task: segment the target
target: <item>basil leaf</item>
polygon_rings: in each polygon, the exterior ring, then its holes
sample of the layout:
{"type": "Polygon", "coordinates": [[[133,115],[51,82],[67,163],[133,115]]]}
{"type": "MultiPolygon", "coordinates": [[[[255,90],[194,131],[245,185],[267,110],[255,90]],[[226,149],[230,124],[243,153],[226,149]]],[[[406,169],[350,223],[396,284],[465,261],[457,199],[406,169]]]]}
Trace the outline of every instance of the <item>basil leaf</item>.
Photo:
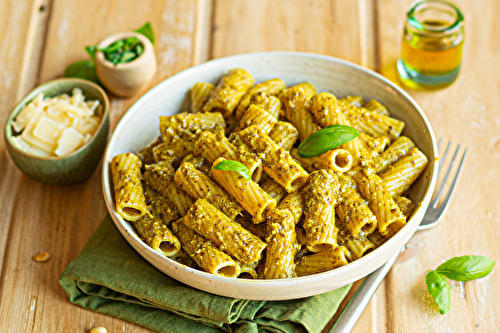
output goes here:
{"type": "Polygon", "coordinates": [[[85,48],[85,49],[92,59],[93,61],[95,58],[95,52],[97,48],[97,46],[95,45],[90,45],[86,47],[85,48]]]}
{"type": "Polygon", "coordinates": [[[341,125],[331,125],[325,127],[309,136],[299,145],[297,153],[300,157],[307,158],[315,157],[327,152],[359,136],[359,134],[357,130],[349,126],[341,125]]]}
{"type": "Polygon", "coordinates": [[[143,35],[150,40],[152,44],[154,44],[155,36],[153,29],[149,21],[142,26],[136,30],[134,31],[143,35]]]}
{"type": "Polygon", "coordinates": [[[469,281],[487,276],[492,270],[495,264],[495,262],[486,256],[465,255],[467,256],[455,257],[438,266],[436,270],[438,273],[452,280],[459,281],[469,281]]]}
{"type": "Polygon", "coordinates": [[[237,161],[229,160],[223,160],[217,164],[213,167],[213,170],[232,171],[238,172],[239,174],[247,180],[251,180],[251,177],[250,172],[246,166],[241,163],[237,161]]]}
{"type": "Polygon", "coordinates": [[[100,51],[104,53],[112,54],[113,53],[119,51],[119,49],[123,47],[125,43],[124,40],[118,40],[105,47],[100,48],[96,48],[100,51]]]}
{"type": "Polygon", "coordinates": [[[94,63],[90,60],[84,60],[72,64],[68,66],[65,70],[64,75],[66,77],[71,77],[85,79],[91,81],[100,85],[95,69],[94,63]]]}
{"type": "Polygon", "coordinates": [[[425,278],[428,290],[433,297],[438,306],[440,314],[444,314],[450,310],[450,289],[449,284],[445,277],[433,270],[431,270],[426,274],[425,278]]]}
{"type": "Polygon", "coordinates": [[[137,56],[134,52],[130,51],[126,51],[122,56],[120,60],[120,63],[126,63],[131,61],[138,57],[137,56]]]}
{"type": "Polygon", "coordinates": [[[141,44],[137,44],[135,47],[135,51],[138,57],[143,53],[144,49],[142,45],[141,44]]]}

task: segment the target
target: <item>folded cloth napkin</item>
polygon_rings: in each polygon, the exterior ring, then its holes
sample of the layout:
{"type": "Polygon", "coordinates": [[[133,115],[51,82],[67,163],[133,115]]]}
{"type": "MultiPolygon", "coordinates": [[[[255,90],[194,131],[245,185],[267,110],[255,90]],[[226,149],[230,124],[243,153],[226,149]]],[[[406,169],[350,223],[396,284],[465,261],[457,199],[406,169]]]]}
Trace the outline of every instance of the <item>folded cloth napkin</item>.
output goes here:
{"type": "Polygon", "coordinates": [[[320,332],[328,322],[349,290],[350,285],[321,295],[296,300],[282,301],[252,301],[219,296],[198,290],[176,281],[155,268],[134,251],[118,231],[108,215],[97,229],[81,252],[62,274],[59,281],[71,301],[85,308],[132,322],[159,332],[220,332],[224,331],[242,333],[263,331],[278,332],[320,332]]]}

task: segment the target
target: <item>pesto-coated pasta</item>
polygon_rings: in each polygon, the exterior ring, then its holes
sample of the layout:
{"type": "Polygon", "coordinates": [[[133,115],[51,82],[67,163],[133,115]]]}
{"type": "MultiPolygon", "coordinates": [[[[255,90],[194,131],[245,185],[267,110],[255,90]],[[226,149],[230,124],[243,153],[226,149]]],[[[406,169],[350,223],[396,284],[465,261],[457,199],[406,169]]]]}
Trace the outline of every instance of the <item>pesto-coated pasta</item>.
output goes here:
{"type": "Polygon", "coordinates": [[[281,100],[276,96],[270,94],[266,92],[259,92],[252,95],[250,101],[250,105],[255,105],[260,107],[272,115],[274,118],[279,119],[281,114],[283,113],[283,106],[281,100]]]}
{"type": "Polygon", "coordinates": [[[153,165],[146,166],[146,170],[143,176],[143,179],[146,184],[164,196],[169,198],[180,215],[184,216],[193,203],[193,199],[176,184],[174,180],[175,171],[171,165],[171,164],[164,162],[160,162],[153,165]]]}
{"type": "Polygon", "coordinates": [[[278,205],[282,200],[288,193],[285,189],[271,178],[267,177],[265,180],[260,182],[259,184],[262,189],[273,198],[277,201],[278,205]]]}
{"type": "Polygon", "coordinates": [[[210,96],[203,109],[206,112],[220,112],[226,118],[233,113],[238,104],[247,91],[254,85],[254,77],[247,71],[238,67],[237,69],[233,69],[224,74],[220,82],[210,96]]]}
{"type": "Polygon", "coordinates": [[[348,264],[346,257],[346,255],[348,252],[346,248],[342,246],[337,246],[333,248],[329,248],[317,253],[310,255],[303,256],[298,263],[296,267],[297,276],[305,276],[319,273],[334,269],[348,264]]]}
{"type": "Polygon", "coordinates": [[[272,279],[287,279],[319,273],[345,265],[364,256],[381,245],[403,228],[418,204],[402,196],[427,166],[428,160],[409,138],[400,135],[405,123],[389,116],[389,110],[375,99],[365,103],[361,96],[348,96],[339,100],[330,92],[318,92],[311,83],[303,82],[287,88],[284,81],[277,78],[254,84],[254,77],[244,69],[236,68],[227,72],[216,86],[207,82],[197,82],[188,93],[191,101],[187,112],[160,117],[160,136],[136,155],[131,153],[117,155],[111,162],[117,212],[121,209],[120,213],[132,226],[144,243],[160,253],[188,266],[227,278],[272,279]],[[305,158],[298,155],[298,146],[313,133],[329,125],[351,126],[358,131],[359,136],[318,156],[305,158]],[[232,160],[221,171],[214,167],[224,160],[232,160]],[[249,170],[249,180],[243,166],[249,170]]]}
{"type": "Polygon", "coordinates": [[[363,107],[370,111],[377,113],[382,115],[389,116],[389,113],[386,107],[377,101],[372,99],[373,100],[371,100],[363,105],[363,107]]]}
{"type": "Polygon", "coordinates": [[[288,122],[278,121],[269,133],[269,137],[279,146],[286,150],[286,151],[290,151],[296,142],[298,138],[298,132],[296,128],[288,122]]]}
{"type": "MultiPolygon", "coordinates": [[[[310,109],[316,120],[322,128],[323,127],[333,125],[338,125],[351,126],[350,123],[342,112],[338,102],[334,95],[325,92],[315,95],[311,100],[311,104],[310,109]]],[[[358,136],[342,145],[338,148],[348,150],[352,158],[352,166],[356,169],[363,167],[371,167],[372,165],[371,156],[358,136]]]]}
{"type": "Polygon", "coordinates": [[[183,163],[176,171],[174,179],[177,184],[187,193],[192,197],[196,199],[203,198],[215,206],[230,218],[234,220],[237,216],[241,216],[244,210],[228,193],[209,177],[199,171],[190,163],[183,163]]]}
{"type": "Polygon", "coordinates": [[[264,133],[269,134],[276,124],[279,121],[269,113],[262,108],[256,105],[252,104],[248,107],[248,110],[242,118],[236,129],[238,131],[253,125],[258,125],[264,133]]]}
{"type": "MultiPolygon", "coordinates": [[[[249,213],[253,216],[254,223],[259,223],[265,221],[268,212],[276,207],[276,200],[266,193],[258,184],[251,180],[245,180],[239,173],[232,171],[213,170],[213,166],[210,175],[249,213]]],[[[219,158],[214,162],[214,166],[224,160],[224,158],[219,158]]]]}
{"type": "Polygon", "coordinates": [[[140,219],[133,222],[133,226],[142,239],[153,249],[169,257],[173,256],[178,253],[181,247],[180,243],[176,236],[172,232],[164,223],[149,213],[147,213],[140,219]]]}
{"type": "Polygon", "coordinates": [[[396,198],[395,196],[395,201],[398,206],[405,217],[408,219],[411,215],[415,207],[414,203],[409,199],[405,197],[401,196],[397,196],[396,198]]]}
{"type": "Polygon", "coordinates": [[[241,99],[236,111],[236,116],[238,120],[242,118],[246,112],[248,106],[252,103],[251,99],[253,95],[261,92],[270,94],[271,95],[276,95],[285,89],[285,82],[278,78],[274,79],[271,79],[257,84],[246,92],[244,96],[241,99]]]}
{"type": "Polygon", "coordinates": [[[174,139],[179,138],[190,143],[193,147],[200,133],[204,131],[209,131],[214,133],[218,133],[225,130],[225,123],[221,113],[215,112],[205,112],[203,113],[190,114],[188,113],[182,113],[167,117],[168,116],[160,116],[160,132],[165,143],[170,144],[174,139]]]}
{"type": "Polygon", "coordinates": [[[266,254],[266,261],[264,271],[265,279],[272,279],[291,278],[296,276],[294,258],[299,247],[296,236],[294,219],[291,213],[287,210],[276,209],[270,214],[267,226],[267,234],[266,241],[267,245],[266,254]]]}
{"type": "Polygon", "coordinates": [[[194,84],[190,91],[191,107],[190,109],[192,113],[197,113],[202,112],[205,104],[214,90],[215,88],[213,84],[208,82],[199,82],[194,84]]]}
{"type": "Polygon", "coordinates": [[[143,184],[144,193],[146,202],[150,209],[150,213],[156,218],[163,222],[167,226],[171,223],[169,222],[176,220],[180,217],[178,212],[174,205],[169,198],[160,194],[148,185],[143,184]]]}
{"type": "Polygon", "coordinates": [[[337,247],[337,235],[338,229],[335,224],[335,207],[338,202],[339,182],[336,175],[331,170],[318,170],[310,174],[308,183],[304,189],[304,220],[303,225],[307,238],[307,248],[312,252],[319,252],[337,247]]]}
{"type": "Polygon", "coordinates": [[[384,182],[387,188],[393,197],[399,196],[409,189],[411,185],[420,175],[428,164],[427,158],[421,151],[414,147],[405,155],[392,165],[387,168],[380,176],[384,182]]]}
{"type": "Polygon", "coordinates": [[[255,156],[255,155],[241,147],[236,146],[226,138],[223,134],[219,133],[215,134],[207,131],[200,134],[195,146],[195,155],[204,157],[208,162],[213,164],[214,161],[220,157],[231,160],[235,160],[240,162],[248,168],[254,181],[258,182],[262,175],[263,170],[262,161],[255,156]]]}
{"type": "Polygon", "coordinates": [[[380,177],[373,173],[369,174],[362,169],[353,176],[360,194],[368,201],[371,210],[377,219],[377,228],[383,236],[392,236],[406,224],[406,220],[404,216],[380,177]]]}
{"type": "Polygon", "coordinates": [[[349,171],[352,167],[353,163],[353,159],[351,154],[348,150],[340,148],[336,148],[329,151],[316,157],[308,158],[303,158],[298,155],[297,148],[292,148],[290,152],[292,157],[300,163],[308,172],[312,172],[316,170],[325,169],[332,170],[340,173],[344,173],[349,171]]]}
{"type": "Polygon", "coordinates": [[[388,136],[392,141],[399,137],[404,127],[404,122],[378,113],[369,111],[364,108],[355,106],[339,101],[343,111],[352,127],[356,128],[358,130],[373,136],[378,136],[383,135],[388,136]]]}
{"type": "Polygon", "coordinates": [[[305,182],[308,176],[307,172],[291,157],[290,153],[279,146],[267,135],[256,126],[252,126],[242,131],[236,133],[248,147],[262,159],[264,169],[268,175],[288,192],[292,192],[300,188],[305,182]]]}
{"type": "Polygon", "coordinates": [[[374,159],[374,169],[376,173],[383,172],[389,166],[394,163],[400,158],[405,155],[415,146],[413,142],[407,137],[401,136],[392,142],[386,150],[381,153],[378,157],[374,159]]]}
{"type": "Polygon", "coordinates": [[[185,219],[181,219],[172,223],[172,230],[178,238],[183,248],[190,257],[204,270],[212,274],[227,277],[237,277],[240,273],[240,267],[234,259],[227,254],[220,250],[210,241],[201,236],[186,226],[183,221],[185,219]]]}
{"type": "Polygon", "coordinates": [[[368,206],[363,198],[356,189],[352,180],[350,180],[345,176],[340,176],[338,177],[340,184],[339,197],[339,202],[335,209],[341,222],[342,221],[352,237],[364,237],[374,231],[377,226],[377,219],[368,206]]]}
{"type": "Polygon", "coordinates": [[[129,221],[135,221],[141,218],[148,210],[145,200],[143,189],[141,185],[141,162],[138,156],[131,153],[125,153],[114,156],[111,162],[111,169],[113,181],[115,198],[116,210],[121,217],[129,221]]]}
{"type": "Polygon", "coordinates": [[[259,261],[262,256],[262,251],[265,249],[266,245],[260,238],[252,234],[237,223],[228,218],[228,217],[205,199],[198,199],[189,210],[184,219],[184,223],[191,229],[195,231],[202,236],[209,240],[220,249],[243,263],[250,264],[259,261]]]}
{"type": "Polygon", "coordinates": [[[279,96],[283,104],[284,114],[285,118],[295,127],[296,127],[299,133],[300,142],[304,140],[310,135],[318,130],[318,125],[314,120],[312,115],[309,109],[310,105],[310,100],[316,93],[316,89],[310,83],[301,83],[286,90],[279,96]]]}
{"type": "Polygon", "coordinates": [[[281,210],[287,210],[291,213],[293,218],[293,222],[297,225],[303,216],[304,208],[304,200],[303,196],[300,191],[290,193],[283,199],[278,207],[281,210]]]}

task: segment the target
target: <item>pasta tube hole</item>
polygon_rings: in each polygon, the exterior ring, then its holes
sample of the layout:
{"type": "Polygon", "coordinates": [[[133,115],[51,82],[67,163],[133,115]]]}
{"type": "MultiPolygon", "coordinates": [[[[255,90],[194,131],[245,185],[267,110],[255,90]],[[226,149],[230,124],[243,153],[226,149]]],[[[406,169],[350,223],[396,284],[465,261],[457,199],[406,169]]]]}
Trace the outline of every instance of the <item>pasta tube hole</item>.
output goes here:
{"type": "Polygon", "coordinates": [[[142,215],[142,212],[138,209],[131,207],[125,207],[122,209],[122,213],[131,219],[139,217],[142,215]]]}
{"type": "Polygon", "coordinates": [[[164,255],[169,256],[174,254],[178,252],[178,250],[176,246],[172,243],[167,241],[160,242],[159,249],[164,255]]]}
{"type": "Polygon", "coordinates": [[[352,167],[352,156],[348,153],[340,153],[335,156],[335,163],[338,167],[343,169],[346,168],[350,168],[351,165],[352,167]]]}
{"type": "Polygon", "coordinates": [[[333,250],[334,246],[331,244],[314,244],[316,245],[308,246],[308,249],[312,252],[319,253],[317,252],[329,251],[333,250]]]}
{"type": "Polygon", "coordinates": [[[228,266],[224,266],[218,269],[216,274],[226,277],[236,277],[238,274],[239,273],[237,267],[234,265],[230,265],[228,266]]]}
{"type": "Polygon", "coordinates": [[[366,234],[364,235],[371,234],[373,232],[376,227],[377,226],[373,223],[367,223],[361,228],[360,232],[361,230],[360,234],[366,234]]]}

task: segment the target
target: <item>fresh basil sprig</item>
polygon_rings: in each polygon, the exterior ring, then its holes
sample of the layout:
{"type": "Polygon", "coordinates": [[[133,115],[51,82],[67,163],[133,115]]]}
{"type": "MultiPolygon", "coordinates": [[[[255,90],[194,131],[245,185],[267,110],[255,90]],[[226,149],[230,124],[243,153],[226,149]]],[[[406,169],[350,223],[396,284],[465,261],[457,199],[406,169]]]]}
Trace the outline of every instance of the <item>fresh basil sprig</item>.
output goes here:
{"type": "Polygon", "coordinates": [[[243,177],[247,180],[251,180],[251,176],[250,172],[246,166],[241,163],[237,161],[229,160],[223,160],[214,166],[213,165],[213,170],[229,171],[233,171],[237,172],[243,177]]]}
{"type": "Polygon", "coordinates": [[[451,302],[450,301],[450,289],[449,284],[445,277],[433,270],[431,270],[426,274],[425,278],[428,290],[433,297],[437,304],[441,314],[444,314],[449,311],[451,302]]]}
{"type": "Polygon", "coordinates": [[[359,136],[359,134],[357,130],[349,126],[341,125],[331,125],[325,127],[306,138],[299,146],[297,152],[300,157],[307,158],[315,157],[325,153],[359,136]]]}
{"type": "Polygon", "coordinates": [[[487,276],[492,270],[496,262],[485,256],[465,255],[467,256],[455,257],[438,266],[435,271],[451,280],[460,281],[469,281],[487,276]]]}
{"type": "Polygon", "coordinates": [[[466,256],[456,257],[450,259],[437,267],[438,269],[429,271],[426,275],[426,283],[429,291],[434,298],[442,315],[450,309],[450,290],[448,282],[446,278],[453,280],[466,282],[487,276],[492,270],[496,262],[485,256],[465,255],[466,256]]]}
{"type": "Polygon", "coordinates": [[[150,40],[153,45],[155,40],[155,35],[152,27],[149,21],[142,26],[136,30],[134,31],[143,35],[150,40]]]}
{"type": "Polygon", "coordinates": [[[93,82],[100,85],[95,69],[94,63],[90,60],[84,60],[77,62],[70,65],[65,69],[64,76],[67,77],[71,77],[85,79],[93,82]]]}

